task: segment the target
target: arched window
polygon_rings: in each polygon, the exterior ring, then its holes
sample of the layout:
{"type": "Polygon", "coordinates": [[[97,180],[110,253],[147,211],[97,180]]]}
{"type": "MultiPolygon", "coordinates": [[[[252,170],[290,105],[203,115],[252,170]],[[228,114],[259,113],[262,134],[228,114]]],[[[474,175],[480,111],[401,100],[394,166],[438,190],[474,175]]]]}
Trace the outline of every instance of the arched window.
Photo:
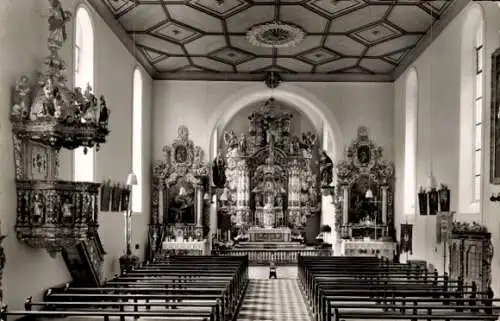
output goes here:
{"type": "Polygon", "coordinates": [[[483,86],[484,75],[483,71],[484,67],[483,24],[482,20],[476,30],[474,49],[474,80],[475,84],[474,93],[474,115],[473,119],[474,131],[474,139],[473,146],[474,154],[472,167],[473,173],[473,201],[479,202],[481,200],[482,172],[483,137],[483,110],[484,106],[483,91],[484,91],[483,86]]]}
{"type": "Polygon", "coordinates": [[[418,80],[416,71],[413,67],[407,75],[406,81],[405,98],[405,129],[404,162],[404,214],[415,214],[416,192],[416,161],[417,139],[418,106],[418,80]]]}
{"type": "Polygon", "coordinates": [[[460,213],[480,213],[481,209],[482,186],[484,174],[483,169],[483,142],[484,130],[483,126],[484,116],[484,74],[483,70],[484,62],[484,25],[483,10],[479,4],[473,3],[467,11],[462,29],[460,67],[460,126],[459,179],[458,204],[460,213]]]}
{"type": "MultiPolygon", "coordinates": [[[[80,87],[83,91],[89,84],[93,89],[94,75],[94,33],[90,15],[88,10],[81,6],[77,8],[75,23],[74,59],[74,83],[75,87],[80,87]]],[[[94,148],[89,149],[85,155],[83,146],[74,150],[73,165],[73,177],[75,181],[94,181],[95,169],[95,153],[94,148]]]]}
{"type": "Polygon", "coordinates": [[[143,132],[142,124],[143,102],[143,82],[142,75],[139,69],[135,68],[133,75],[133,100],[132,123],[132,169],[137,177],[137,185],[132,186],[132,212],[142,212],[142,158],[143,152],[142,148],[143,132]]]}

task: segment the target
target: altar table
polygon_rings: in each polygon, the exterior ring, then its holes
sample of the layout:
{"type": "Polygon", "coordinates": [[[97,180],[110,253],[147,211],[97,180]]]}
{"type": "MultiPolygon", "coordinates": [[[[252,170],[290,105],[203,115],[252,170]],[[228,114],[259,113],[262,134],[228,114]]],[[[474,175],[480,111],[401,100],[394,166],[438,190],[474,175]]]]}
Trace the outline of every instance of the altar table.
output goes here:
{"type": "Polygon", "coordinates": [[[163,250],[166,251],[182,252],[186,252],[190,255],[208,255],[209,253],[207,239],[202,241],[163,241],[163,250]]]}
{"type": "Polygon", "coordinates": [[[396,243],[392,242],[388,242],[372,240],[342,240],[341,249],[341,255],[346,256],[379,256],[390,260],[392,262],[396,248],[396,243]]]}
{"type": "Polygon", "coordinates": [[[248,231],[249,236],[251,242],[291,242],[291,230],[288,228],[267,228],[251,227],[248,231]]]}

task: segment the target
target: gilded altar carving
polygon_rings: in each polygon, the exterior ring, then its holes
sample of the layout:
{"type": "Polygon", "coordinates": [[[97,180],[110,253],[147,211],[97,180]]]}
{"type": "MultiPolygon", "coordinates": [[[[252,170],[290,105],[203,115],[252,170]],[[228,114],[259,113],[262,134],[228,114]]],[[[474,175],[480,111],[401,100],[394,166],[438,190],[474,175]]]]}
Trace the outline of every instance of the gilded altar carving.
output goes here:
{"type": "Polygon", "coordinates": [[[178,131],[178,136],[171,145],[166,145],[163,147],[164,159],[154,162],[152,168],[153,173],[152,186],[152,224],[196,224],[199,214],[196,208],[197,198],[196,193],[197,189],[203,189],[209,173],[209,167],[207,163],[203,161],[203,151],[200,146],[195,146],[192,140],[189,139],[189,132],[187,126],[179,126],[178,131]]]}
{"type": "Polygon", "coordinates": [[[376,224],[381,226],[381,234],[394,238],[391,232],[393,224],[393,195],[394,167],[392,162],[383,159],[383,149],[375,144],[369,137],[367,128],[361,125],[357,132],[357,136],[346,150],[346,159],[339,161],[335,166],[337,178],[337,191],[335,195],[335,202],[337,206],[336,217],[336,228],[344,237],[346,233],[351,233],[352,225],[373,225],[376,230],[376,224]],[[369,189],[373,193],[371,201],[364,196],[369,189]]]}
{"type": "Polygon", "coordinates": [[[313,132],[307,132],[297,136],[292,134],[292,114],[280,110],[276,101],[271,98],[264,103],[260,108],[249,116],[249,131],[238,136],[231,129],[224,132],[225,151],[223,155],[226,168],[225,173],[224,198],[221,203],[221,213],[231,216],[232,226],[241,227],[244,231],[249,227],[263,227],[268,228],[291,227],[302,228],[307,222],[309,217],[320,210],[320,196],[318,192],[319,184],[313,161],[316,152],[317,134],[313,132]]]}
{"type": "Polygon", "coordinates": [[[97,231],[98,197],[100,183],[68,182],[58,180],[58,153],[61,148],[69,149],[98,147],[105,142],[109,132],[108,127],[109,111],[103,96],[97,98],[92,92],[92,87],[70,89],[67,84],[65,63],[58,54],[67,39],[66,24],[71,18],[71,13],[64,10],[59,0],[49,0],[49,23],[48,55],[44,63],[46,68],[37,74],[36,80],[32,81],[28,76],[23,75],[16,84],[11,108],[10,119],[12,123],[17,199],[16,235],[19,240],[34,248],[46,248],[52,253],[78,244],[97,231]]]}

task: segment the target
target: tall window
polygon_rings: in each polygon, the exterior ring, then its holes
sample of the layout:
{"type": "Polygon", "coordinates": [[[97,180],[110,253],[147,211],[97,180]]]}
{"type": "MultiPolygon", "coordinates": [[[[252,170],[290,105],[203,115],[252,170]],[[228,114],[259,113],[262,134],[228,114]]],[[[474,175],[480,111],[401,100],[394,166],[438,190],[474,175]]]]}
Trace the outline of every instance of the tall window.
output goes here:
{"type": "Polygon", "coordinates": [[[474,115],[473,119],[474,129],[474,135],[473,148],[474,152],[473,165],[473,201],[481,201],[481,195],[482,170],[483,132],[483,107],[484,103],[483,98],[483,66],[484,62],[483,59],[484,55],[483,36],[483,23],[480,23],[478,27],[475,39],[474,58],[475,58],[474,67],[475,74],[474,103],[474,115]]]}
{"type": "Polygon", "coordinates": [[[133,75],[133,101],[132,124],[132,171],[136,174],[138,183],[132,187],[132,212],[142,212],[142,153],[143,155],[142,146],[143,132],[142,123],[143,101],[143,82],[141,72],[136,68],[133,75]]]}
{"type": "Polygon", "coordinates": [[[415,214],[416,186],[416,160],[417,138],[418,105],[418,80],[416,71],[413,67],[407,75],[406,81],[405,102],[405,125],[404,158],[404,214],[415,214]]]}
{"type": "MultiPolygon", "coordinates": [[[[74,83],[75,87],[80,87],[83,91],[89,85],[93,88],[94,72],[94,33],[89,11],[83,7],[79,7],[76,12],[75,27],[74,56],[74,83]]],[[[83,146],[74,150],[73,175],[75,181],[94,181],[95,161],[95,153],[94,148],[88,149],[85,155],[83,146]]]]}

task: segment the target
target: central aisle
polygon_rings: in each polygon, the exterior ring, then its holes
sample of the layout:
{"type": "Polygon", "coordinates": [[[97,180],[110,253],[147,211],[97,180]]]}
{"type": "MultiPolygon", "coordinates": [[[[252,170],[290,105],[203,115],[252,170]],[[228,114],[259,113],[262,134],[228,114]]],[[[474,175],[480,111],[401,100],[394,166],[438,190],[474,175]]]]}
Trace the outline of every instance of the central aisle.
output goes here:
{"type": "MultiPolygon", "coordinates": [[[[302,296],[296,277],[292,277],[291,273],[283,273],[281,277],[290,277],[279,279],[264,279],[268,276],[263,272],[268,272],[268,269],[264,269],[259,273],[251,273],[255,271],[249,271],[250,278],[254,274],[258,274],[262,278],[254,278],[250,279],[246,294],[241,305],[237,319],[239,321],[312,321],[306,304],[302,296]]],[[[280,277],[280,269],[278,267],[278,277],[280,277]]]]}

